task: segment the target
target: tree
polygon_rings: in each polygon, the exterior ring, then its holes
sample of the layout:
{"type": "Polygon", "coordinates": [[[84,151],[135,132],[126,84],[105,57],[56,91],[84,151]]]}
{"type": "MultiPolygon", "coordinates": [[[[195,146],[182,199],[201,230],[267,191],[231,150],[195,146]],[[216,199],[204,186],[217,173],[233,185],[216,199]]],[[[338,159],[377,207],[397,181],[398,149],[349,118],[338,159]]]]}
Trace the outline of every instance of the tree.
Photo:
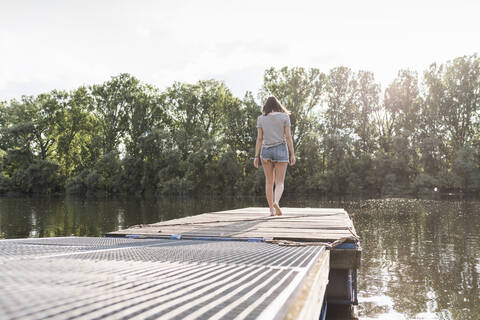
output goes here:
{"type": "Polygon", "coordinates": [[[68,94],[64,92],[53,91],[46,94],[41,94],[36,97],[24,95],[20,101],[12,100],[7,107],[2,107],[1,117],[2,127],[0,137],[0,144],[4,154],[2,166],[3,172],[9,181],[9,189],[28,193],[47,193],[59,190],[60,184],[58,177],[58,164],[52,161],[51,157],[54,152],[54,146],[56,139],[55,133],[56,127],[61,119],[60,115],[64,108],[64,103],[68,94]]]}
{"type": "Polygon", "coordinates": [[[137,85],[130,93],[132,97],[131,103],[126,106],[126,146],[127,154],[133,157],[141,159],[144,152],[142,142],[142,138],[150,134],[155,128],[164,127],[169,123],[167,115],[167,109],[164,102],[165,97],[155,87],[148,85],[137,85]]]}
{"type": "Polygon", "coordinates": [[[414,144],[416,137],[420,111],[422,104],[422,100],[419,93],[418,78],[416,72],[403,70],[398,73],[397,78],[389,85],[385,91],[384,100],[381,111],[384,115],[383,122],[380,122],[380,143],[382,150],[391,160],[391,182],[397,184],[396,190],[407,191],[418,170],[418,155],[414,144]]]}
{"type": "Polygon", "coordinates": [[[29,149],[35,157],[45,160],[49,157],[55,140],[55,127],[59,122],[60,118],[59,116],[65,106],[65,102],[67,95],[65,92],[52,91],[51,93],[41,94],[36,97],[30,96],[22,96],[20,103],[13,99],[8,110],[8,126],[5,128],[4,135],[9,137],[11,146],[15,146],[29,149]]]}
{"type": "Polygon", "coordinates": [[[350,111],[356,113],[353,121],[353,125],[355,133],[358,137],[358,141],[356,144],[356,148],[359,156],[371,156],[377,148],[376,147],[377,130],[373,122],[373,116],[379,109],[379,100],[380,86],[374,82],[374,77],[373,73],[365,71],[361,71],[356,74],[357,92],[355,96],[355,110],[350,111]]]}
{"type": "Polygon", "coordinates": [[[226,102],[224,110],[225,116],[225,122],[223,128],[224,143],[227,145],[228,150],[241,154],[243,158],[246,156],[251,156],[254,151],[257,132],[256,127],[257,118],[260,113],[260,106],[255,101],[251,93],[247,92],[243,100],[237,99],[230,95],[226,102]]]}
{"type": "Polygon", "coordinates": [[[471,142],[475,134],[475,120],[478,126],[480,107],[480,59],[476,54],[471,56],[466,56],[457,58],[446,64],[443,76],[443,81],[445,93],[444,103],[440,103],[441,113],[446,125],[446,129],[452,150],[458,150],[464,147],[467,143],[471,142]]]}
{"type": "Polygon", "coordinates": [[[178,146],[182,153],[186,156],[202,147],[203,143],[208,140],[218,141],[221,136],[222,130],[222,120],[224,120],[224,112],[225,104],[232,98],[231,94],[224,84],[213,80],[200,81],[196,84],[186,84],[176,83],[166,91],[166,102],[172,115],[172,130],[178,146]]]}
{"type": "Polygon", "coordinates": [[[444,65],[432,64],[424,73],[424,84],[426,89],[424,103],[422,104],[419,116],[419,125],[417,128],[417,143],[420,153],[420,157],[421,165],[426,175],[433,177],[438,175],[440,171],[444,171],[448,169],[448,165],[446,156],[448,152],[444,137],[446,136],[446,126],[442,114],[442,109],[446,102],[446,89],[443,80],[444,65]]]}
{"type": "Polygon", "coordinates": [[[276,96],[284,106],[292,112],[291,117],[291,128],[294,144],[297,148],[301,148],[305,137],[312,129],[317,120],[314,114],[315,109],[320,107],[321,98],[326,84],[326,76],[318,69],[313,68],[306,70],[300,67],[290,68],[284,67],[280,69],[271,68],[265,71],[264,78],[264,83],[259,96],[264,100],[270,95],[276,96]]]}
{"type": "Polygon", "coordinates": [[[113,152],[118,152],[119,139],[124,136],[127,124],[127,109],[133,102],[139,83],[137,79],[128,74],[121,74],[118,76],[112,77],[111,80],[101,85],[94,85],[90,88],[93,99],[94,108],[93,112],[100,124],[102,144],[102,154],[104,155],[113,152]]]}
{"type": "Polygon", "coordinates": [[[89,93],[87,88],[80,87],[69,94],[62,110],[58,115],[58,120],[55,129],[55,158],[61,166],[63,177],[68,178],[78,173],[87,168],[92,168],[99,157],[99,149],[96,126],[98,124],[91,114],[93,103],[92,97],[89,93]]]}
{"type": "Polygon", "coordinates": [[[327,80],[326,92],[327,106],[326,110],[324,111],[325,127],[326,133],[329,135],[339,135],[344,136],[349,135],[353,132],[355,118],[358,113],[356,102],[357,90],[358,84],[351,69],[344,67],[338,67],[331,70],[328,75],[327,80]]]}

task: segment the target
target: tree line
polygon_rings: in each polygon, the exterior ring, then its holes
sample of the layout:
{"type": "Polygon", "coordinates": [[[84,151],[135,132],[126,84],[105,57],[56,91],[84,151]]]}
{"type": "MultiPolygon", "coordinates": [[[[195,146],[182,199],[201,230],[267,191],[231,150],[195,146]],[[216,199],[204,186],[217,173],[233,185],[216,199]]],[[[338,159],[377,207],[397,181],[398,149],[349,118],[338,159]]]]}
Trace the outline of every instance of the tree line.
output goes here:
{"type": "Polygon", "coordinates": [[[206,80],[191,84],[175,82],[163,91],[128,74],[120,74],[101,84],[80,87],[69,92],[56,90],[46,93],[0,102],[0,193],[87,193],[94,192],[140,194],[150,193],[168,195],[213,194],[251,195],[264,191],[263,171],[252,166],[256,135],[255,124],[265,98],[273,94],[290,110],[297,164],[288,170],[286,182],[288,192],[321,194],[414,194],[434,191],[474,193],[480,190],[480,58],[476,54],[457,58],[442,64],[432,64],[420,75],[410,70],[401,70],[395,79],[383,90],[369,71],[355,71],[343,66],[323,72],[315,68],[287,67],[265,69],[263,85],[256,97],[250,91],[242,98],[235,97],[222,81],[206,80]]]}

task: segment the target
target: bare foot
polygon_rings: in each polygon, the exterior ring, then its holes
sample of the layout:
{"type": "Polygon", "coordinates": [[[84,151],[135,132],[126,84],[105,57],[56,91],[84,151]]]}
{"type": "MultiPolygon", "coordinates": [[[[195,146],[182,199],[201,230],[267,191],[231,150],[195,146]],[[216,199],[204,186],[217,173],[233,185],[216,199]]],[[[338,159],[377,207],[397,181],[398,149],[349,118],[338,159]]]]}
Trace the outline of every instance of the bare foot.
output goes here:
{"type": "Polygon", "coordinates": [[[272,209],[270,209],[270,216],[275,216],[275,211],[272,209]]]}
{"type": "Polygon", "coordinates": [[[276,203],[273,204],[273,205],[275,209],[277,217],[278,216],[282,216],[282,212],[278,204],[276,203]]]}

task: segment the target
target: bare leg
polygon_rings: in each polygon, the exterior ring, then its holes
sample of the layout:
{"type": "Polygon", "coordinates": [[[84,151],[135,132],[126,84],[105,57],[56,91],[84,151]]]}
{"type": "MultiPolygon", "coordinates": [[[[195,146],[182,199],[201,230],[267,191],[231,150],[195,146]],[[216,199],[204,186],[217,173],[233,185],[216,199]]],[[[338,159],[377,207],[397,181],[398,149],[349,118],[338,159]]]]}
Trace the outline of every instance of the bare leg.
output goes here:
{"type": "Polygon", "coordinates": [[[282,212],[280,208],[279,203],[283,193],[284,189],[284,182],[286,171],[288,164],[289,163],[283,162],[277,162],[275,165],[274,169],[275,191],[275,200],[273,205],[276,211],[277,216],[278,215],[282,215],[282,212]]]}
{"type": "Polygon", "coordinates": [[[273,195],[274,177],[274,173],[272,161],[268,160],[263,160],[262,158],[262,165],[264,170],[266,181],[265,189],[266,191],[266,196],[270,211],[271,215],[274,215],[275,213],[273,206],[273,195]]]}

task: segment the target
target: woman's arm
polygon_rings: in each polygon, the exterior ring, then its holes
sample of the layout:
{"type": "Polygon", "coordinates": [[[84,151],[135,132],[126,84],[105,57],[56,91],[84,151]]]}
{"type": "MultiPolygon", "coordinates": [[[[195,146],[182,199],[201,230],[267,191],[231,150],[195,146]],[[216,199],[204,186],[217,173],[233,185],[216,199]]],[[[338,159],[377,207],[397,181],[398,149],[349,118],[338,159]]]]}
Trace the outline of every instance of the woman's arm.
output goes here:
{"type": "Polygon", "coordinates": [[[290,165],[292,166],[295,164],[296,160],[294,155],[294,151],[293,140],[291,134],[291,127],[289,126],[285,126],[284,129],[284,131],[286,139],[290,154],[290,165]]]}
{"type": "Polygon", "coordinates": [[[259,156],[263,141],[263,132],[262,128],[257,128],[257,137],[256,142],[255,155],[254,164],[255,168],[258,168],[259,160],[259,156]]]}

